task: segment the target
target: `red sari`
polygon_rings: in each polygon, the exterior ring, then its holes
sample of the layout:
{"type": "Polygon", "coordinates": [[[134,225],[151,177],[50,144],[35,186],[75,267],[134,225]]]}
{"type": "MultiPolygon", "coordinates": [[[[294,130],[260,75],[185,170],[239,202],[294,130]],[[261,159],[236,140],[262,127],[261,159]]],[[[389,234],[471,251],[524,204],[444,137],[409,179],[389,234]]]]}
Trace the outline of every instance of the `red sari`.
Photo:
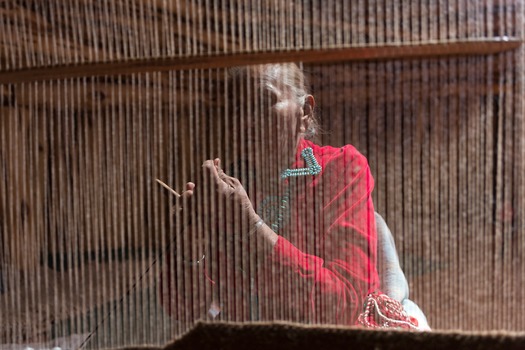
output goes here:
{"type": "MultiPolygon", "coordinates": [[[[376,246],[377,242],[373,203],[371,197],[374,184],[366,158],[350,145],[340,148],[327,146],[321,147],[304,140],[299,147],[299,152],[306,147],[311,147],[316,159],[322,167],[321,173],[315,176],[307,176],[288,180],[301,182],[292,206],[292,229],[279,238],[270,257],[273,284],[268,289],[270,300],[280,297],[285,299],[279,306],[279,316],[302,322],[341,324],[351,325],[356,323],[358,315],[363,311],[363,303],[366,296],[379,288],[379,279],[376,267],[376,246]],[[284,285],[277,281],[287,281],[284,285]]],[[[295,168],[305,167],[304,160],[298,157],[295,168]]]]}

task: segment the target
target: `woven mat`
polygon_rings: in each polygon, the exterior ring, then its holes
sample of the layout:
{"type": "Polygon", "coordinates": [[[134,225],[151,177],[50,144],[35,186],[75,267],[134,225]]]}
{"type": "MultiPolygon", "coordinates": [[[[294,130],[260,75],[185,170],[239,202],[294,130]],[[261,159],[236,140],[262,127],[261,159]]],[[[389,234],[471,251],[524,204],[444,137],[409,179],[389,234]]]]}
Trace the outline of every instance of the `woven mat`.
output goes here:
{"type": "Polygon", "coordinates": [[[147,347],[133,347],[125,349],[159,349],[172,350],[195,349],[245,349],[254,350],[261,349],[282,350],[299,349],[303,350],[314,349],[347,349],[402,350],[417,349],[447,350],[456,349],[483,350],[506,349],[525,349],[525,333],[515,333],[493,332],[483,333],[461,332],[422,332],[390,331],[379,331],[340,327],[314,326],[302,326],[286,323],[257,324],[221,323],[200,323],[191,331],[184,336],[163,348],[147,347]]]}

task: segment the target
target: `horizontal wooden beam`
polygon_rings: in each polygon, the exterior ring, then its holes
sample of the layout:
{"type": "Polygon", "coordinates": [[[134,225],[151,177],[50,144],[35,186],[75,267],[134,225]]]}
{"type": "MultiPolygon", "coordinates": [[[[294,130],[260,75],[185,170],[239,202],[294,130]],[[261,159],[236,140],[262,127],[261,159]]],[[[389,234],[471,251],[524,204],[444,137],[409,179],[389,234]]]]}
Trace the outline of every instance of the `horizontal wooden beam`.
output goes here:
{"type": "Polygon", "coordinates": [[[101,76],[179,70],[221,68],[237,66],[285,62],[328,63],[347,61],[387,60],[398,59],[411,59],[456,56],[485,55],[495,54],[516,49],[522,44],[521,40],[515,38],[500,37],[472,40],[437,42],[421,42],[406,44],[370,45],[344,47],[279,51],[250,53],[233,53],[201,56],[181,57],[162,57],[100,62],[95,62],[38,67],[4,71],[0,71],[0,84],[9,84],[36,81],[81,77],[101,76]]]}

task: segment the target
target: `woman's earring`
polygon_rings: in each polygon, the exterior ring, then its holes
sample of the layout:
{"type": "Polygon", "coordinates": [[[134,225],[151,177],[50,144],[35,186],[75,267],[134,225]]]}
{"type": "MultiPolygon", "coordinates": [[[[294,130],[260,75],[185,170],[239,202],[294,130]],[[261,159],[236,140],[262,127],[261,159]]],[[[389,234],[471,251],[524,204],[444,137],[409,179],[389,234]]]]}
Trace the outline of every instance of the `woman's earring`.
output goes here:
{"type": "Polygon", "coordinates": [[[306,132],[306,128],[304,124],[303,123],[300,127],[300,133],[304,134],[306,132]]]}

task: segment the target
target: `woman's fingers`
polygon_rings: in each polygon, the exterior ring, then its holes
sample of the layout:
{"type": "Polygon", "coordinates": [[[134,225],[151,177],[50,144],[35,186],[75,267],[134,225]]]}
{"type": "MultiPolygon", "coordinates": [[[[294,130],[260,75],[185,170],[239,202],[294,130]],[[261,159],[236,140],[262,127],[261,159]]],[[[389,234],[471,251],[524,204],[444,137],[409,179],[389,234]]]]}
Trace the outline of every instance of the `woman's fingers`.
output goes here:
{"type": "Polygon", "coordinates": [[[215,186],[217,191],[221,192],[225,192],[232,186],[228,183],[223,180],[225,174],[224,173],[218,164],[221,162],[217,159],[214,160],[208,160],[203,163],[203,167],[206,173],[208,174],[215,186]]]}
{"type": "Polygon", "coordinates": [[[226,174],[220,166],[220,160],[221,159],[217,158],[214,160],[214,164],[217,170],[218,175],[221,180],[231,188],[234,189],[238,186],[239,182],[235,177],[230,176],[226,174]]]}
{"type": "Polygon", "coordinates": [[[183,200],[186,200],[192,196],[194,192],[195,186],[195,184],[191,182],[188,182],[186,185],[186,189],[182,194],[181,196],[183,200]]]}
{"type": "Polygon", "coordinates": [[[186,183],[186,190],[180,194],[174,190],[166,184],[157,178],[156,180],[159,184],[170,192],[175,197],[174,204],[171,209],[172,213],[176,215],[181,212],[183,208],[189,206],[189,198],[193,195],[195,187],[195,183],[191,182],[186,183]]]}
{"type": "Polygon", "coordinates": [[[222,186],[226,188],[230,186],[226,178],[227,176],[224,172],[220,166],[220,159],[218,158],[217,157],[214,161],[214,165],[216,169],[218,176],[220,180],[228,186],[222,186]]]}
{"type": "Polygon", "coordinates": [[[217,169],[214,163],[214,161],[210,160],[206,160],[203,164],[202,166],[206,174],[208,174],[212,181],[217,185],[221,184],[221,180],[218,175],[217,169]]]}

